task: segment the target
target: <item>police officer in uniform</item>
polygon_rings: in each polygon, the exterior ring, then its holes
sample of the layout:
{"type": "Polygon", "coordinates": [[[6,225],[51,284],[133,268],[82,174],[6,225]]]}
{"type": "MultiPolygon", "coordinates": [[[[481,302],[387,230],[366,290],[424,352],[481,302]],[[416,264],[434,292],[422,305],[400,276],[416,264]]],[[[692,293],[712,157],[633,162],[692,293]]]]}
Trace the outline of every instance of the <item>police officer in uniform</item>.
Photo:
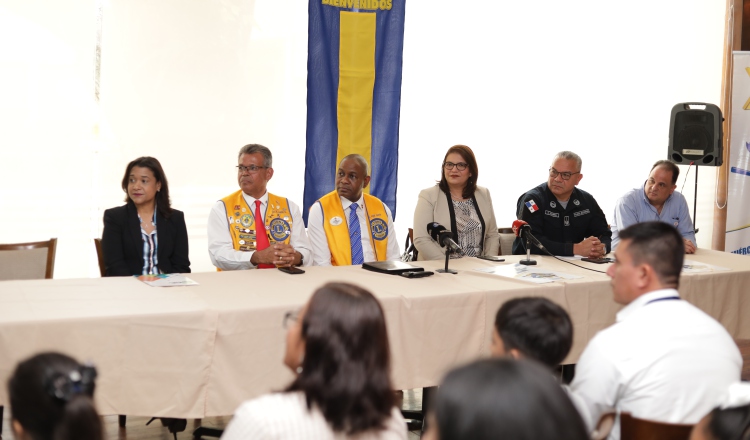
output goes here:
{"type": "MultiPolygon", "coordinates": [[[[557,154],[549,171],[548,181],[532,189],[519,198],[517,206],[517,217],[530,225],[534,235],[552,255],[568,256],[579,255],[590,258],[601,258],[611,250],[611,232],[604,214],[594,198],[588,193],[575,187],[583,177],[580,172],[582,161],[578,155],[569,151],[564,151],[557,154]]],[[[513,254],[526,254],[525,241],[518,236],[513,243],[513,254]]],[[[532,244],[530,252],[538,254],[544,253],[532,244]]]]}

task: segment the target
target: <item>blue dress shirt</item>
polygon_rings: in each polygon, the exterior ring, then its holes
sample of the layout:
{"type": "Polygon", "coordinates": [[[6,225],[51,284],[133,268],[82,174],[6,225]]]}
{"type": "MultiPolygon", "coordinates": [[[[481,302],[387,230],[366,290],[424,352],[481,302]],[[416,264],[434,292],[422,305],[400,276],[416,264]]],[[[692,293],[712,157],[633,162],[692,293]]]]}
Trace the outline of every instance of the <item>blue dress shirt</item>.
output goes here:
{"type": "Polygon", "coordinates": [[[659,221],[671,224],[678,230],[683,237],[688,239],[697,247],[693,223],[690,217],[688,206],[684,196],[680,193],[675,191],[666,199],[660,215],[647,198],[643,186],[631,190],[618,200],[615,207],[613,222],[611,226],[612,232],[612,250],[614,251],[619,242],[619,231],[633,224],[648,221],[659,221]]]}

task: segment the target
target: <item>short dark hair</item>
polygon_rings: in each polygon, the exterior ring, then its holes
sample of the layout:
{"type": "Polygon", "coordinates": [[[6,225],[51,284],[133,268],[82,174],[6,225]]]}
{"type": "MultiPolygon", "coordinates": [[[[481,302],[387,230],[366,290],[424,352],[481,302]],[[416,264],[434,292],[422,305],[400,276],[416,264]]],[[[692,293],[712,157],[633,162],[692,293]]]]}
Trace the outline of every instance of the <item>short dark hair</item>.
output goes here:
{"type": "Polygon", "coordinates": [[[746,405],[737,407],[725,409],[715,408],[710,414],[710,419],[705,428],[708,434],[713,438],[719,440],[745,440],[750,439],[750,405],[746,405]]]}
{"type": "Polygon", "coordinates": [[[126,195],[125,201],[129,204],[133,204],[133,202],[127,194],[130,172],[136,166],[150,169],[154,175],[155,180],[161,183],[161,187],[155,196],[157,209],[164,218],[170,218],[172,211],[168,183],[166,176],[160,163],[156,158],[145,156],[136,159],[132,161],[127,165],[125,173],[122,180],[121,186],[126,195]]]}
{"type": "Polygon", "coordinates": [[[567,312],[560,306],[545,298],[539,297],[513,298],[503,304],[496,314],[495,327],[502,341],[506,351],[513,349],[519,350],[526,357],[536,360],[551,368],[558,366],[565,358],[571,349],[573,340],[573,328],[571,320],[567,312]]]}
{"type": "Polygon", "coordinates": [[[244,154],[249,154],[260,153],[263,157],[264,161],[263,166],[268,168],[272,168],[272,160],[273,160],[271,151],[266,147],[262,145],[258,144],[247,144],[241,148],[238,154],[238,159],[244,154]]]}
{"type": "Polygon", "coordinates": [[[583,440],[588,438],[584,422],[566,394],[547,369],[531,360],[513,360],[505,358],[478,360],[449,372],[439,389],[433,406],[440,440],[492,440],[500,438],[519,440],[555,439],[560,440],[583,440]]]}
{"type": "Polygon", "coordinates": [[[680,171],[678,166],[674,163],[668,160],[660,160],[655,162],[650,171],[651,173],[654,169],[658,167],[662,167],[672,172],[672,185],[676,185],[680,171]]]}
{"type": "Polygon", "coordinates": [[[629,241],[628,251],[633,259],[634,264],[647,264],[652,267],[663,285],[677,288],[679,284],[679,278],[684,262],[684,255],[685,251],[683,239],[679,232],[670,224],[658,221],[650,221],[631,225],[618,233],[621,241],[629,241]]]}
{"type": "Polygon", "coordinates": [[[308,407],[317,406],[334,430],[351,435],[370,430],[384,428],[394,406],[394,396],[390,379],[390,352],[384,315],[378,300],[366,289],[347,283],[329,283],[316,290],[309,302],[301,324],[302,338],[305,342],[305,350],[302,371],[286,391],[301,391],[305,393],[308,407]]]}
{"type": "Polygon", "coordinates": [[[83,366],[68,356],[58,353],[47,352],[39,354],[19,363],[8,382],[9,399],[12,420],[17,420],[32,439],[79,440],[103,440],[103,426],[93,404],[94,376],[85,372],[83,366]],[[75,385],[71,382],[76,378],[81,378],[75,385]]]}
{"type": "Polygon", "coordinates": [[[448,195],[450,191],[445,176],[444,165],[448,155],[452,153],[458,153],[468,165],[468,169],[471,175],[467,181],[462,194],[465,199],[473,196],[477,188],[478,172],[478,167],[476,159],[471,148],[465,145],[453,145],[446,153],[443,161],[441,164],[441,179],[439,182],[439,188],[448,195]]]}

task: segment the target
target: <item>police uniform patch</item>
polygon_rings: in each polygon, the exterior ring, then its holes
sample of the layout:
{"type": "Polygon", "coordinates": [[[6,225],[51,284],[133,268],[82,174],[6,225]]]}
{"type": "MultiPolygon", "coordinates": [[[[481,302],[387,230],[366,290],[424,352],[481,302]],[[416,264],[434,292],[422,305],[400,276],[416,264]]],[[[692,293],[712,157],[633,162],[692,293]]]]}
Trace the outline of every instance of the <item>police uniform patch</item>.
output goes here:
{"type": "Polygon", "coordinates": [[[570,223],[569,216],[565,216],[564,219],[564,226],[570,226],[570,223]]]}
{"type": "Polygon", "coordinates": [[[573,202],[574,205],[579,206],[580,204],[579,200],[578,199],[574,199],[573,202]]]}
{"type": "Polygon", "coordinates": [[[525,205],[530,212],[533,213],[537,211],[539,209],[533,199],[526,202],[525,201],[525,205]]]}
{"type": "Polygon", "coordinates": [[[554,201],[550,201],[550,207],[552,208],[556,208],[556,202],[554,201]]]}
{"type": "Polygon", "coordinates": [[[387,224],[383,219],[379,218],[375,218],[370,221],[370,226],[372,237],[376,240],[381,241],[387,238],[388,234],[388,228],[387,224]]]}
{"type": "Polygon", "coordinates": [[[271,237],[275,240],[281,242],[285,241],[287,237],[291,234],[290,227],[288,222],[280,218],[275,218],[271,220],[270,225],[266,227],[270,232],[271,237]]]}

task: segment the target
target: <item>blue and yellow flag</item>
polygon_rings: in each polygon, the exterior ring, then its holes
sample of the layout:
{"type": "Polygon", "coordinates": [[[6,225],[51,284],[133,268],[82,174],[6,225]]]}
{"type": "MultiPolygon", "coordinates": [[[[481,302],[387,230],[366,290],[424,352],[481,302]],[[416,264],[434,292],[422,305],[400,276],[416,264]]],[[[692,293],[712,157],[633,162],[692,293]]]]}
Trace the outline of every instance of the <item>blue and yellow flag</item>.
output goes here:
{"type": "Polygon", "coordinates": [[[387,204],[395,217],[398,162],[398,141],[402,72],[405,0],[309,0],[306,162],[303,217],[307,223],[308,208],[321,196],[333,190],[338,163],[346,155],[356,153],[365,157],[371,165],[371,181],[368,192],[387,204]]]}

